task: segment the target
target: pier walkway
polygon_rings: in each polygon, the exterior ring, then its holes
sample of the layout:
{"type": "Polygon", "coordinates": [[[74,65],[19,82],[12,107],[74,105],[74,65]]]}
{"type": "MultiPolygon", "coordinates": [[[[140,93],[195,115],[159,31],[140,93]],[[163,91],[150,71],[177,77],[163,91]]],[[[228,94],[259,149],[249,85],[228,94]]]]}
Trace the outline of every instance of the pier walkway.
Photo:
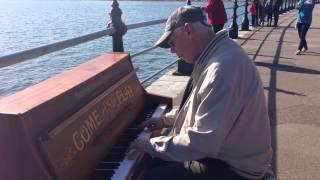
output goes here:
{"type": "MultiPolygon", "coordinates": [[[[272,138],[275,155],[274,154],[273,167],[278,180],[313,180],[320,179],[320,72],[320,6],[318,3],[313,12],[313,22],[308,33],[307,38],[309,50],[302,55],[295,55],[298,43],[298,35],[295,29],[296,9],[280,16],[279,23],[279,27],[260,27],[246,33],[240,32],[241,38],[236,40],[246,51],[256,64],[260,73],[264,86],[266,98],[268,102],[269,113],[272,129],[272,138]]],[[[188,77],[182,76],[173,76],[168,73],[146,89],[153,92],[175,97],[177,105],[188,77]]]]}

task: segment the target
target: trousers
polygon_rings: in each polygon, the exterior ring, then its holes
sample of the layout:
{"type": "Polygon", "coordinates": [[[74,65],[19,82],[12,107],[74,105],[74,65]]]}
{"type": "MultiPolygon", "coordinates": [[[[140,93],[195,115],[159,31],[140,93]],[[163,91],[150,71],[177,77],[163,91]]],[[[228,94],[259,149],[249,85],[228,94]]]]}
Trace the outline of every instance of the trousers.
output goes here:
{"type": "Polygon", "coordinates": [[[306,39],[306,35],[309,29],[310,25],[311,24],[305,23],[297,23],[298,34],[300,39],[298,47],[299,50],[302,50],[302,48],[305,48],[307,51],[308,47],[306,39]]]}

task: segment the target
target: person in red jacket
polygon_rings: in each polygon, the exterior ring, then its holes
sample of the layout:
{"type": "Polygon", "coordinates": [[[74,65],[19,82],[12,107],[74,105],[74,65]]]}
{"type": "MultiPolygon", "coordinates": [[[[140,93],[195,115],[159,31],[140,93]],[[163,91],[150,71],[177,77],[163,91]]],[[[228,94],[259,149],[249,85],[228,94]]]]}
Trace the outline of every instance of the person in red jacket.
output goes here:
{"type": "Polygon", "coordinates": [[[251,0],[251,2],[249,8],[249,12],[251,16],[251,23],[252,27],[255,27],[256,23],[255,25],[256,11],[256,5],[254,0],[251,0]]]}
{"type": "Polygon", "coordinates": [[[215,32],[217,32],[223,29],[224,25],[227,21],[227,15],[225,9],[224,4],[222,0],[208,0],[208,5],[204,7],[201,8],[208,13],[208,24],[212,25],[213,27],[215,32]]]}

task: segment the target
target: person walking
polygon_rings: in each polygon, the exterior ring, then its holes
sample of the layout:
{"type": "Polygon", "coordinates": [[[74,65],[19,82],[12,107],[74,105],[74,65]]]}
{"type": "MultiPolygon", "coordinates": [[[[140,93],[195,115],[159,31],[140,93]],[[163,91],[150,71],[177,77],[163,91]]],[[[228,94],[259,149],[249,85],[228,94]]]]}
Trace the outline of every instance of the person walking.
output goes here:
{"type": "Polygon", "coordinates": [[[264,26],[266,13],[265,12],[265,2],[263,1],[261,2],[259,2],[259,12],[258,10],[259,16],[259,24],[260,26],[264,26]]]}
{"type": "Polygon", "coordinates": [[[170,15],[166,23],[165,30],[155,45],[162,48],[170,48],[171,52],[182,58],[187,63],[195,65],[190,78],[190,91],[185,91],[187,97],[175,117],[164,116],[145,121],[140,128],[159,129],[166,127],[172,128],[170,133],[150,138],[140,136],[131,143],[128,156],[137,152],[145,152],[153,157],[153,161],[162,159],[163,163],[158,163],[151,168],[142,179],[147,180],[206,180],[210,179],[223,180],[239,180],[262,179],[270,169],[270,164],[272,157],[271,135],[270,126],[262,81],[254,63],[240,45],[229,38],[227,30],[222,30],[217,33],[206,23],[206,17],[200,7],[186,6],[177,9],[170,15]]]}
{"type": "Polygon", "coordinates": [[[302,52],[306,52],[308,49],[306,38],[307,33],[312,22],[312,14],[314,7],[314,1],[312,0],[300,0],[296,5],[296,9],[298,9],[297,19],[296,24],[296,29],[298,30],[298,34],[300,41],[299,40],[298,50],[296,51],[296,55],[301,55],[302,52]]]}
{"type": "Polygon", "coordinates": [[[202,8],[208,15],[208,24],[209,24],[213,26],[215,32],[217,32],[223,29],[224,25],[227,21],[227,15],[225,9],[224,4],[222,0],[208,0],[208,5],[202,8]]]}
{"type": "Polygon", "coordinates": [[[251,2],[249,8],[249,13],[251,17],[251,23],[252,27],[255,27],[256,25],[256,4],[254,0],[251,0],[251,2]]]}
{"type": "Polygon", "coordinates": [[[265,11],[267,18],[267,26],[271,26],[272,20],[272,12],[273,14],[272,6],[273,0],[267,0],[265,4],[265,11]]]}
{"type": "Polygon", "coordinates": [[[280,10],[280,6],[282,5],[283,1],[284,0],[273,0],[272,5],[273,3],[272,9],[273,13],[274,21],[273,27],[278,27],[278,22],[280,10]]]}

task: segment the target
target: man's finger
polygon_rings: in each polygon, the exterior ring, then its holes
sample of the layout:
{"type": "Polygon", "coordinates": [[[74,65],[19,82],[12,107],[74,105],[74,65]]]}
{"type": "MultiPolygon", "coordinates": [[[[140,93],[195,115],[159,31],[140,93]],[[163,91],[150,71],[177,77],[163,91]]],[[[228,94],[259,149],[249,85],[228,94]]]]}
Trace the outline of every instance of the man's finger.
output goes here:
{"type": "Polygon", "coordinates": [[[127,154],[130,150],[135,149],[136,149],[137,144],[136,146],[136,140],[134,140],[134,141],[130,143],[129,147],[127,148],[126,152],[127,154]]]}
{"type": "Polygon", "coordinates": [[[150,122],[146,121],[145,121],[141,123],[137,126],[137,128],[142,129],[146,127],[147,127],[150,122]]]}
{"type": "Polygon", "coordinates": [[[129,160],[133,160],[136,159],[136,155],[137,156],[139,152],[135,149],[130,149],[127,154],[127,156],[129,160]]]}

